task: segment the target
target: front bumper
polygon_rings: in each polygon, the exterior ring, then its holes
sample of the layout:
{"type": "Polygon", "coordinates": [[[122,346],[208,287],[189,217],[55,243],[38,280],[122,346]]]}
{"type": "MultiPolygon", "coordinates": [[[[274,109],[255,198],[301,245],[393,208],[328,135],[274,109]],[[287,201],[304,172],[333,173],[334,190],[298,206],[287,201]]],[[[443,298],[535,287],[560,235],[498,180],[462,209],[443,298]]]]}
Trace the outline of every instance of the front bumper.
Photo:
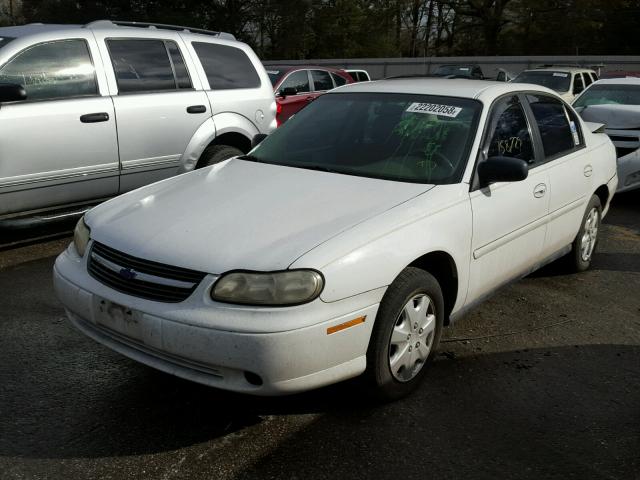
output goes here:
{"type": "Polygon", "coordinates": [[[71,246],[57,258],[54,268],[54,284],[56,292],[74,326],[91,338],[128,357],[159,370],[200,383],[223,389],[260,395],[278,395],[307,390],[338,382],[361,374],[366,369],[366,353],[374,321],[383,291],[370,292],[337,302],[325,303],[318,299],[306,305],[283,308],[252,308],[207,304],[198,297],[208,295],[206,286],[201,286],[187,301],[176,304],[166,304],[142,299],[118,292],[100,283],[87,273],[85,260],[77,256],[71,246]],[[327,329],[364,316],[365,322],[329,335],[327,329]],[[230,328],[230,320],[235,322],[235,328],[230,328]]]}

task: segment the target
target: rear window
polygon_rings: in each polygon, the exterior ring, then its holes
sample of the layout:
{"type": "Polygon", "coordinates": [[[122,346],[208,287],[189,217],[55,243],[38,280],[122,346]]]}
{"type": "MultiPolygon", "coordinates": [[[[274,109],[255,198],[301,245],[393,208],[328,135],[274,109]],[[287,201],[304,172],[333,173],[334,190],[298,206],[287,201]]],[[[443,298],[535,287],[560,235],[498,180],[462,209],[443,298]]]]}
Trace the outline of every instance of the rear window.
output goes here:
{"type": "Polygon", "coordinates": [[[217,44],[198,42],[193,42],[193,46],[199,58],[205,72],[211,89],[218,90],[250,88],[256,88],[261,86],[260,79],[251,61],[244,51],[238,48],[217,44]]]}
{"type": "Polygon", "coordinates": [[[569,90],[571,85],[571,74],[567,72],[555,71],[526,71],[521,73],[515,78],[514,82],[519,83],[527,83],[540,85],[559,92],[565,92],[569,90]]]}

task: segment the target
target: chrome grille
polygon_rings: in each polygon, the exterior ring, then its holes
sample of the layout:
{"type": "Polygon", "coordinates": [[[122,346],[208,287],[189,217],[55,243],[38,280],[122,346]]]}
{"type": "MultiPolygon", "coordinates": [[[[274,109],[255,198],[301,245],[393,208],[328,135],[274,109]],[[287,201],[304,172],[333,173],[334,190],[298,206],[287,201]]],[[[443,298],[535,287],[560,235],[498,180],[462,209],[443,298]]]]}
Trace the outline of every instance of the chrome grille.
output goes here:
{"type": "Polygon", "coordinates": [[[157,301],[175,303],[183,301],[191,295],[206,274],[201,272],[142,259],[126,254],[95,241],[89,253],[88,270],[90,275],[102,283],[121,292],[134,296],[157,301]]]}

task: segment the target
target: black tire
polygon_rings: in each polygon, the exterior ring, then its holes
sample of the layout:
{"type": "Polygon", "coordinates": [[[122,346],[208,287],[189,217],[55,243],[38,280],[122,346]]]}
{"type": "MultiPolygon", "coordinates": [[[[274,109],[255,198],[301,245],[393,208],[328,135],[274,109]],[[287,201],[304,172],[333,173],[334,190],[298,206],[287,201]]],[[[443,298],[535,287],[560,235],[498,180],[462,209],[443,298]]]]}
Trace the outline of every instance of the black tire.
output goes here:
{"type": "MultiPolygon", "coordinates": [[[[407,395],[416,388],[424,377],[428,365],[432,360],[439,343],[444,320],[444,300],[440,285],[432,275],[417,268],[409,267],[402,271],[386,291],[378,311],[367,353],[367,370],[365,374],[365,378],[376,397],[381,400],[386,401],[398,399],[407,395]],[[431,347],[425,362],[419,361],[414,365],[419,368],[414,377],[400,381],[392,371],[390,354],[399,349],[397,345],[391,345],[391,336],[395,329],[403,324],[404,308],[412,299],[423,294],[432,302],[433,310],[431,315],[435,315],[435,329],[430,335],[431,347]]],[[[416,336],[411,339],[407,338],[407,348],[413,348],[413,340],[421,340],[416,336]]],[[[425,318],[429,315],[427,310],[425,318]]]]}
{"type": "Polygon", "coordinates": [[[582,219],[580,229],[572,245],[572,250],[567,256],[568,265],[571,270],[575,272],[579,272],[587,270],[590,265],[597,247],[598,233],[600,229],[602,217],[602,207],[600,199],[597,195],[593,195],[588,204],[582,219]],[[593,246],[587,259],[583,255],[583,247],[586,229],[587,229],[587,219],[594,210],[597,212],[597,219],[596,234],[594,240],[592,238],[593,246]]]}
{"type": "Polygon", "coordinates": [[[245,153],[235,147],[224,145],[213,145],[206,148],[198,161],[197,168],[200,168],[216,164],[235,156],[243,155],[245,153]]]}

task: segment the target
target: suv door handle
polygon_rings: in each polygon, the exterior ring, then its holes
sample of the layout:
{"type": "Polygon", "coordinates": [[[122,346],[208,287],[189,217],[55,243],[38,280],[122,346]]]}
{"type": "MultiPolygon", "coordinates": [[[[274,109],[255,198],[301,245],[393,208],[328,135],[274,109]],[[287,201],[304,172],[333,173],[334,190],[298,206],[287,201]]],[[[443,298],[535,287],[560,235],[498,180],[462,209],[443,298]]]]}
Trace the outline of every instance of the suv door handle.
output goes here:
{"type": "Polygon", "coordinates": [[[540,198],[544,196],[548,187],[544,184],[538,184],[534,189],[533,193],[535,198],[540,198]]]}
{"type": "Polygon", "coordinates": [[[91,123],[104,122],[109,120],[109,114],[105,112],[100,112],[102,113],[97,113],[85,114],[81,116],[80,117],[80,121],[83,123],[91,123]]]}
{"type": "Polygon", "coordinates": [[[195,106],[190,106],[186,108],[187,113],[192,114],[206,113],[206,107],[203,105],[193,105],[195,106]]]}

